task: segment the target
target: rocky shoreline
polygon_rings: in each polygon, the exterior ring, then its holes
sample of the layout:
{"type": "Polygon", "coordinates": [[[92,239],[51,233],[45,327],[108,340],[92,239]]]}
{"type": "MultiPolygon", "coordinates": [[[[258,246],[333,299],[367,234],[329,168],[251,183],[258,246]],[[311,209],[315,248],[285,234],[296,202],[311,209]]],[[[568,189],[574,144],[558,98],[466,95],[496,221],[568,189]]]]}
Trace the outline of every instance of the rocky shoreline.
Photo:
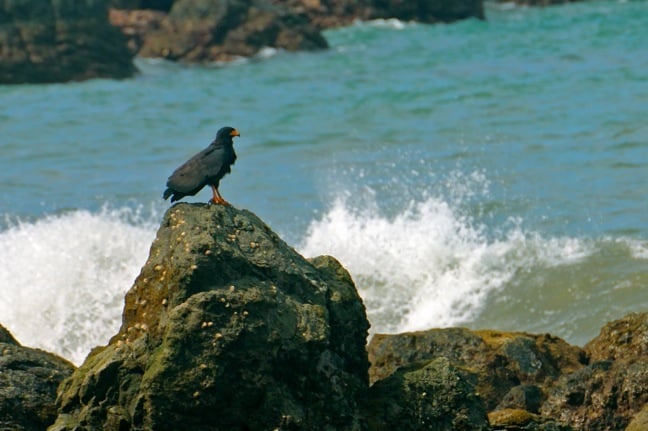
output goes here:
{"type": "Polygon", "coordinates": [[[331,256],[304,259],[251,212],[224,206],[180,203],[170,208],[164,217],[146,263],[126,296],[121,329],[106,346],[95,348],[79,368],[49,353],[20,346],[8,331],[0,328],[0,429],[61,431],[66,430],[393,430],[618,430],[635,431],[648,429],[648,313],[634,313],[604,326],[599,335],[581,349],[553,335],[451,328],[391,335],[377,334],[365,345],[369,326],[361,300],[347,271],[331,256]]]}
{"type": "MultiPolygon", "coordinates": [[[[42,83],[76,81],[94,78],[127,79],[138,73],[133,61],[135,56],[193,63],[224,62],[255,55],[267,47],[292,51],[327,49],[328,45],[322,34],[323,29],[348,25],[357,20],[390,19],[428,23],[448,23],[471,18],[484,20],[484,0],[224,0],[82,0],[72,2],[65,0],[14,0],[0,4],[0,84],[42,83]]],[[[569,0],[514,0],[518,4],[538,6],[569,2],[569,0]]]]}

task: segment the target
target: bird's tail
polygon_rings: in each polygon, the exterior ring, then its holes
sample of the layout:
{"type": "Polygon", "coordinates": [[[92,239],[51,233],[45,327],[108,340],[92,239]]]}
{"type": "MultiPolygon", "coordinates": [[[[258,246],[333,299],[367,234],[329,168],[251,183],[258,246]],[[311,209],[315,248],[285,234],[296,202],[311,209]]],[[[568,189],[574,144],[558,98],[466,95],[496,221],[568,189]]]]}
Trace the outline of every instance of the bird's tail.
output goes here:
{"type": "Polygon", "coordinates": [[[164,191],[163,196],[164,200],[167,200],[170,196],[174,194],[174,190],[170,189],[172,188],[168,188],[164,191]]]}

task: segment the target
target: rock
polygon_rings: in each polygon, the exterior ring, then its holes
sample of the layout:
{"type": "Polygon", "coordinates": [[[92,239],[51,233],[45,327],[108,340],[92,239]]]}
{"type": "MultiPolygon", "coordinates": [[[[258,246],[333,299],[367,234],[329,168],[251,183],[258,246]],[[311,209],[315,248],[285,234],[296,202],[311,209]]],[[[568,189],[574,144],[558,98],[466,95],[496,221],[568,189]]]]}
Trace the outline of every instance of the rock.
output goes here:
{"type": "Polygon", "coordinates": [[[370,389],[368,400],[369,406],[367,414],[369,429],[377,431],[398,429],[403,430],[469,431],[490,430],[484,403],[475,393],[474,376],[466,370],[454,367],[447,358],[441,357],[425,363],[413,364],[399,369],[386,378],[375,383],[370,389]]]}
{"type": "Polygon", "coordinates": [[[468,368],[477,375],[476,387],[479,394],[485,401],[488,408],[493,409],[500,403],[506,394],[518,385],[536,385],[544,392],[547,385],[563,374],[580,369],[586,361],[584,353],[580,348],[569,345],[558,337],[498,331],[473,331],[462,328],[447,328],[393,335],[375,334],[369,345],[370,381],[374,382],[388,376],[401,366],[442,357],[448,358],[453,366],[468,368]]]}
{"type": "Polygon", "coordinates": [[[483,4],[483,0],[462,0],[458,1],[446,0],[372,0],[371,5],[374,10],[374,18],[395,18],[407,21],[416,21],[425,23],[452,22],[469,18],[485,19],[483,4]]]}
{"type": "Polygon", "coordinates": [[[59,388],[59,417],[49,431],[94,429],[113,430],[135,429],[248,430],[288,429],[361,430],[359,400],[363,399],[368,383],[365,345],[368,327],[364,309],[349,275],[334,258],[322,257],[308,261],[299,255],[250,212],[225,206],[181,203],[170,208],[165,215],[145,265],[126,297],[122,327],[107,346],[95,349],[80,368],[59,388]]]}
{"type": "Polygon", "coordinates": [[[159,30],[162,26],[163,21],[167,18],[168,13],[157,10],[133,10],[109,9],[109,19],[111,24],[121,29],[127,40],[127,45],[130,52],[134,55],[138,53],[144,43],[145,39],[149,33],[159,30]]]}
{"type": "Polygon", "coordinates": [[[538,386],[532,385],[519,385],[512,388],[503,398],[497,406],[495,410],[511,409],[524,410],[533,413],[537,413],[544,400],[544,395],[542,391],[538,386]]]}
{"type": "Polygon", "coordinates": [[[548,398],[540,410],[543,415],[556,418],[562,423],[577,429],[591,429],[624,430],[634,417],[638,415],[648,402],[648,313],[633,313],[621,319],[607,324],[598,336],[584,347],[590,358],[591,364],[579,370],[560,377],[548,393],[548,398]]]}
{"type": "Polygon", "coordinates": [[[503,3],[513,3],[524,6],[548,6],[567,3],[578,2],[582,0],[497,0],[498,2],[503,3]]]}
{"type": "Polygon", "coordinates": [[[143,57],[164,58],[175,61],[192,62],[228,61],[242,57],[252,57],[265,47],[279,48],[289,51],[326,49],[328,45],[320,31],[327,28],[349,25],[355,20],[364,20],[392,18],[430,23],[439,22],[449,22],[469,18],[484,19],[483,0],[464,0],[458,1],[440,0],[224,0],[217,2],[206,0],[145,1],[133,0],[112,0],[111,23],[121,29],[128,39],[130,51],[143,57]]]}
{"type": "Polygon", "coordinates": [[[119,30],[109,24],[107,7],[104,1],[86,0],[81,1],[65,0],[16,0],[0,2],[0,84],[59,82],[97,78],[126,78],[131,76],[137,71],[132,62],[132,55],[126,47],[126,40],[119,30]]]}
{"type": "Polygon", "coordinates": [[[139,11],[115,10],[111,12],[111,22],[122,29],[128,38],[131,50],[143,57],[164,58],[176,61],[199,62],[229,61],[237,58],[253,56],[266,47],[278,48],[290,51],[326,49],[328,45],[318,29],[309,23],[305,16],[293,12],[282,6],[273,5],[263,0],[226,0],[215,2],[208,0],[176,0],[168,13],[164,11],[156,10],[139,11]]]}
{"type": "Polygon", "coordinates": [[[294,11],[305,13],[311,22],[321,29],[348,25],[357,20],[366,20],[394,18],[406,21],[416,21],[426,23],[449,22],[470,18],[485,19],[483,0],[462,0],[458,1],[446,0],[273,0],[275,4],[285,5],[294,11]]]}
{"type": "Polygon", "coordinates": [[[108,0],[109,7],[119,9],[148,10],[169,11],[173,4],[174,0],[108,0]]]}
{"type": "Polygon", "coordinates": [[[557,380],[541,410],[542,414],[559,418],[562,423],[578,429],[599,429],[622,430],[638,415],[648,402],[648,313],[632,313],[616,321],[608,323],[601,331],[599,335],[587,344],[584,349],[590,358],[591,364],[578,371],[566,375],[557,380]]]}
{"type": "Polygon", "coordinates": [[[644,313],[632,313],[618,320],[606,324],[598,336],[585,345],[584,349],[590,357],[592,361],[613,361],[625,363],[631,363],[648,360],[648,312],[644,313]]]}
{"type": "Polygon", "coordinates": [[[476,391],[485,401],[490,411],[491,422],[496,429],[522,429],[523,417],[530,422],[524,429],[551,430],[624,430],[633,420],[637,423],[643,422],[642,411],[648,401],[648,313],[634,313],[605,326],[599,335],[582,349],[569,345],[555,336],[493,331],[472,331],[460,328],[436,329],[413,333],[390,335],[375,335],[369,346],[370,381],[375,382],[387,378],[401,367],[438,358],[447,358],[453,366],[470,370],[476,377],[476,391]]]}
{"type": "Polygon", "coordinates": [[[559,423],[570,426],[579,430],[624,430],[632,419],[648,401],[648,370],[646,362],[638,363],[629,366],[603,361],[594,363],[576,372],[560,377],[556,383],[548,392],[548,397],[540,411],[543,416],[555,418],[559,423]]]}
{"type": "Polygon", "coordinates": [[[40,350],[21,346],[6,329],[0,326],[0,430],[41,431],[54,422],[56,415],[55,401],[57,387],[61,381],[72,373],[74,366],[65,360],[54,355],[40,350]]]}
{"type": "Polygon", "coordinates": [[[555,421],[547,419],[522,409],[504,409],[492,411],[488,415],[489,421],[493,431],[499,430],[518,431],[524,430],[527,431],[570,431],[571,428],[556,424],[555,421]]]}
{"type": "Polygon", "coordinates": [[[17,345],[19,344],[8,330],[1,325],[0,326],[0,343],[17,345]]]}
{"type": "Polygon", "coordinates": [[[534,422],[540,422],[540,417],[522,409],[502,409],[491,412],[488,414],[489,422],[494,429],[508,429],[514,427],[520,428],[525,427],[534,422]]]}
{"type": "Polygon", "coordinates": [[[642,409],[633,419],[624,431],[644,431],[648,430],[648,403],[642,409]]]}

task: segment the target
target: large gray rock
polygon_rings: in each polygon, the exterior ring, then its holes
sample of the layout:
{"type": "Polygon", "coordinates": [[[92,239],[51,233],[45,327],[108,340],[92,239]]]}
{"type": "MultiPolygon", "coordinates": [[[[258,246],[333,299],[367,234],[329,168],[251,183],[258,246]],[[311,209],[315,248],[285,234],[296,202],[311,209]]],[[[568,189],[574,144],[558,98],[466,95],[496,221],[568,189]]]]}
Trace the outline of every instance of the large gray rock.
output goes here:
{"type": "Polygon", "coordinates": [[[126,40],[122,33],[108,22],[108,11],[105,1],[89,0],[13,0],[0,2],[0,83],[26,83],[61,82],[101,77],[106,78],[124,78],[132,76],[136,71],[132,61],[133,56],[126,47],[126,40]]]}
{"type": "Polygon", "coordinates": [[[6,329],[0,326],[0,430],[41,431],[53,422],[56,417],[55,399],[57,387],[61,381],[72,373],[74,366],[67,361],[55,355],[36,349],[21,346],[6,329]]]}
{"type": "Polygon", "coordinates": [[[149,258],[126,298],[122,327],[107,346],[94,350],[85,362],[59,389],[59,417],[50,430],[119,430],[136,429],[159,430],[260,430],[283,429],[361,430],[359,402],[368,385],[365,345],[368,327],[364,309],[349,275],[333,258],[326,256],[307,261],[286,244],[252,213],[218,205],[180,204],[168,209],[151,249],[149,258]]]}

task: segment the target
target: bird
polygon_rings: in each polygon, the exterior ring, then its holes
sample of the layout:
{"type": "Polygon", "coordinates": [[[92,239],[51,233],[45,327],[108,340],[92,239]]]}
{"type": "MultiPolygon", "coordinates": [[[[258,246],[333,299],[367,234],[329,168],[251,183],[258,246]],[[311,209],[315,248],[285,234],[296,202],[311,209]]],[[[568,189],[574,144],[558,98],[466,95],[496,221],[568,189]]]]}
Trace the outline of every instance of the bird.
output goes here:
{"type": "Polygon", "coordinates": [[[186,196],[193,196],[208,184],[211,188],[213,195],[209,202],[227,206],[232,206],[221,195],[218,189],[220,181],[225,175],[231,172],[231,167],[237,159],[233,146],[233,137],[240,137],[240,133],[235,128],[227,126],[220,129],[209,146],[192,157],[178,168],[169,176],[163,196],[165,200],[171,197],[171,202],[177,201],[186,196]]]}

